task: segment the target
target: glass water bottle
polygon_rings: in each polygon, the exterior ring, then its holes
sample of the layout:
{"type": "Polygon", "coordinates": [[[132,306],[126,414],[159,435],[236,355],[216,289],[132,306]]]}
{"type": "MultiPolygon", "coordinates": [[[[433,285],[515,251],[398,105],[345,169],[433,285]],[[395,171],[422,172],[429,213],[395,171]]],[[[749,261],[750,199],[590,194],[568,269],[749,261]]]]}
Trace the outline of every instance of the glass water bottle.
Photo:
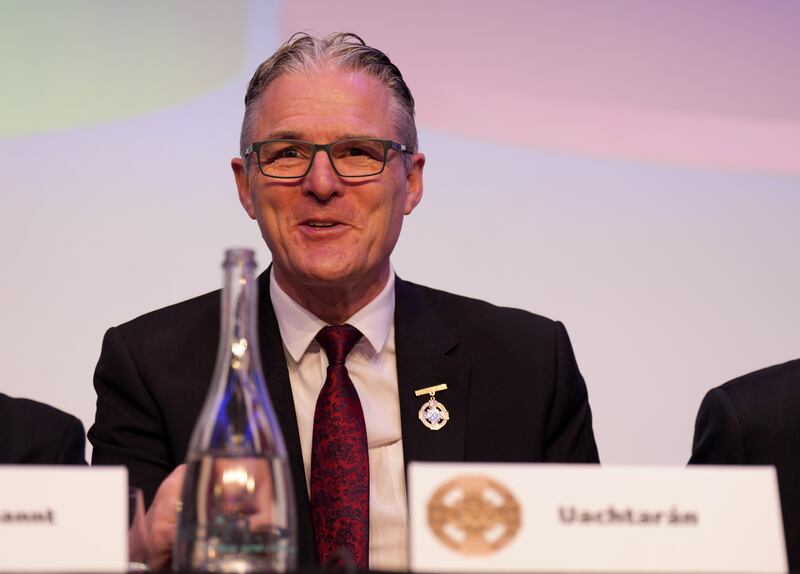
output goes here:
{"type": "Polygon", "coordinates": [[[230,572],[240,573],[293,570],[296,564],[296,536],[294,496],[285,445],[265,386],[257,338],[257,286],[254,275],[255,263],[251,249],[226,250],[224,264],[224,285],[221,298],[220,342],[214,374],[202,411],[194,429],[187,454],[187,462],[173,556],[173,566],[176,571],[230,572]]]}

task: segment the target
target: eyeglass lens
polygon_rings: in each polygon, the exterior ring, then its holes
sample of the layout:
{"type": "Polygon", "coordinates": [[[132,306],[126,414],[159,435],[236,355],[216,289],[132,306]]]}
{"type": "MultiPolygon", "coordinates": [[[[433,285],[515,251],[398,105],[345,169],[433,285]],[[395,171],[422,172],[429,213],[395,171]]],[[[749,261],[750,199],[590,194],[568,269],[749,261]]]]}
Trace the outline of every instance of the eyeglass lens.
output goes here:
{"type": "MultiPolygon", "coordinates": [[[[341,176],[365,176],[380,173],[384,167],[385,149],[382,141],[365,139],[349,139],[330,144],[329,155],[335,169],[341,176]]],[[[287,140],[283,141],[272,141],[263,143],[258,151],[260,169],[265,175],[279,177],[301,177],[307,172],[315,151],[314,145],[307,142],[287,140]]]]}

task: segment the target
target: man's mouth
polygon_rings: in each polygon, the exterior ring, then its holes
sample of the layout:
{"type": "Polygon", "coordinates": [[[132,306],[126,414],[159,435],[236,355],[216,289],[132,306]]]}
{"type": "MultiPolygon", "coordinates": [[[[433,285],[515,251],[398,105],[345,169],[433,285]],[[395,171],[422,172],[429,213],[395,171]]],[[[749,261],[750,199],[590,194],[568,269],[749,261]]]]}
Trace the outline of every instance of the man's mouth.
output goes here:
{"type": "Polygon", "coordinates": [[[306,225],[317,228],[329,228],[340,224],[333,222],[322,222],[308,221],[310,222],[306,222],[306,225]]]}

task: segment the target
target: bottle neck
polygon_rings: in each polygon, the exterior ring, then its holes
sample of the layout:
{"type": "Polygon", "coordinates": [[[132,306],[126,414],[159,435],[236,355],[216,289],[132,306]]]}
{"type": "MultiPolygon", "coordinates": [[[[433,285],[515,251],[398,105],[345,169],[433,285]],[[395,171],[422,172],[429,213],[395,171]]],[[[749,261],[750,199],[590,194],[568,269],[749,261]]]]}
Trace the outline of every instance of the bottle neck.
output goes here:
{"type": "Polygon", "coordinates": [[[224,264],[224,283],[222,293],[220,335],[220,350],[230,357],[230,367],[235,370],[247,370],[252,366],[250,363],[258,340],[256,335],[257,309],[255,266],[251,252],[229,252],[224,264]]]}

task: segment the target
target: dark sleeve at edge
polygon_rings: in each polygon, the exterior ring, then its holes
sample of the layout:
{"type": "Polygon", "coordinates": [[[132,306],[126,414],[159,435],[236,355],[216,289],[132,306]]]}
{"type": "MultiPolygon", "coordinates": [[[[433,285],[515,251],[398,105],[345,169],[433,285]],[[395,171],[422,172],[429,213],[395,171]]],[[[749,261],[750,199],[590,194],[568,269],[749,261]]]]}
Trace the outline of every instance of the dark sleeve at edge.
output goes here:
{"type": "Polygon", "coordinates": [[[728,393],[724,388],[718,387],[708,392],[702,402],[696,420],[692,453],[689,464],[743,464],[747,462],[740,419],[738,415],[733,401],[728,393]]]}
{"type": "Polygon", "coordinates": [[[82,423],[77,418],[70,416],[64,435],[64,440],[61,447],[58,459],[59,464],[78,465],[86,465],[85,454],[85,449],[86,437],[82,423]]]}
{"type": "Polygon", "coordinates": [[[545,451],[545,462],[599,463],[599,457],[592,427],[592,418],[586,386],[577,364],[567,331],[562,323],[555,322],[556,379],[554,396],[548,418],[545,451]]]}
{"type": "Polygon", "coordinates": [[[128,468],[130,485],[142,488],[147,505],[151,502],[161,482],[176,465],[167,440],[161,413],[140,372],[123,335],[118,328],[110,328],[105,335],[101,353],[94,375],[94,384],[97,395],[97,405],[95,421],[88,434],[89,439],[93,445],[92,465],[124,465],[128,468]]]}

